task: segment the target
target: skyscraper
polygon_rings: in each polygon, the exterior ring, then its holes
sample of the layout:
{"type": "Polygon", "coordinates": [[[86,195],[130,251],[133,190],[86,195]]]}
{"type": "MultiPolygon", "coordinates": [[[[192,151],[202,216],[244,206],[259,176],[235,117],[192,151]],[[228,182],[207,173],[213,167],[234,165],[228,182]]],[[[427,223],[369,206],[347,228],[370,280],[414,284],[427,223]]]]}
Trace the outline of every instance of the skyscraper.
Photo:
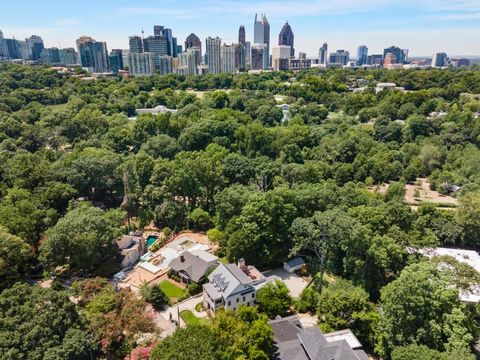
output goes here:
{"type": "Polygon", "coordinates": [[[170,56],[174,56],[174,58],[177,54],[176,43],[176,38],[174,38],[172,34],[172,30],[163,26],[158,25],[154,25],[154,36],[157,37],[164,37],[165,39],[167,50],[167,54],[170,56]]]}
{"type": "Polygon", "coordinates": [[[289,60],[291,56],[291,50],[290,46],[286,45],[280,45],[277,47],[273,47],[272,50],[272,66],[275,71],[286,70],[288,69],[289,65],[289,60]]]}
{"type": "Polygon", "coordinates": [[[264,14],[261,15],[261,20],[258,20],[258,17],[256,13],[254,24],[254,44],[265,44],[264,52],[266,53],[265,59],[266,59],[262,69],[268,69],[269,65],[270,33],[270,26],[268,20],[264,14]]]}
{"type": "Polygon", "coordinates": [[[129,71],[130,74],[136,76],[142,76],[154,74],[155,70],[155,55],[149,52],[141,53],[130,52],[127,57],[128,61],[129,71]]]}
{"type": "Polygon", "coordinates": [[[88,36],[83,36],[76,40],[76,42],[78,51],[79,61],[82,67],[86,68],[90,71],[96,73],[102,73],[109,72],[109,65],[107,47],[105,42],[98,42],[90,37],[88,36]]]}
{"type": "Polygon", "coordinates": [[[253,44],[251,47],[251,55],[250,66],[251,70],[262,70],[266,69],[265,65],[268,60],[267,59],[268,54],[267,52],[267,48],[266,44],[253,44]]]}
{"type": "Polygon", "coordinates": [[[123,70],[124,65],[123,64],[123,51],[120,49],[112,49],[110,53],[109,58],[110,68],[113,73],[116,74],[121,70],[123,70]]]}
{"type": "Polygon", "coordinates": [[[395,60],[397,64],[404,64],[406,61],[406,56],[407,58],[406,51],[409,51],[395,46],[391,46],[385,49],[384,50],[383,56],[385,60],[387,54],[389,53],[394,55],[395,56],[395,60]]]}
{"type": "Polygon", "coordinates": [[[240,25],[239,29],[238,42],[244,46],[246,45],[246,38],[245,29],[244,25],[240,25]]]}
{"type": "Polygon", "coordinates": [[[431,65],[433,67],[446,67],[448,64],[448,57],[446,53],[436,53],[433,57],[431,65]]]}
{"type": "Polygon", "coordinates": [[[219,74],[221,71],[221,39],[218,37],[215,38],[209,37],[206,40],[206,56],[208,63],[209,73],[214,74],[219,74]]]}
{"type": "Polygon", "coordinates": [[[360,66],[367,64],[368,54],[368,47],[364,45],[362,45],[358,47],[357,54],[357,65],[360,66]]]}
{"type": "Polygon", "coordinates": [[[166,38],[163,36],[150,36],[145,39],[144,44],[144,51],[153,53],[155,58],[155,63],[157,67],[159,67],[160,59],[163,56],[168,55],[168,46],[166,38]]]}
{"type": "Polygon", "coordinates": [[[129,51],[133,53],[139,53],[144,52],[144,46],[142,37],[138,36],[139,35],[129,36],[129,51]]]}
{"type": "Polygon", "coordinates": [[[35,61],[40,59],[40,55],[44,49],[44,45],[43,40],[40,36],[34,35],[32,35],[32,36],[26,39],[26,44],[28,52],[28,56],[30,60],[35,60],[35,61]]]}
{"type": "Polygon", "coordinates": [[[284,26],[282,28],[279,34],[278,46],[279,45],[285,45],[290,47],[290,52],[291,50],[290,56],[293,57],[295,56],[294,41],[294,35],[290,25],[289,25],[287,21],[284,26]]]}
{"type": "Polygon", "coordinates": [[[185,43],[185,51],[193,47],[198,48],[200,52],[201,55],[202,53],[202,45],[201,41],[196,34],[192,33],[186,38],[185,43]]]}
{"type": "Polygon", "coordinates": [[[334,53],[330,53],[329,59],[329,63],[332,64],[343,65],[347,65],[347,64],[349,60],[349,52],[344,50],[338,50],[334,53]]]}
{"type": "Polygon", "coordinates": [[[319,50],[319,62],[320,64],[325,66],[327,65],[328,55],[328,45],[327,43],[323,43],[322,47],[319,50]]]}
{"type": "Polygon", "coordinates": [[[78,63],[78,57],[76,52],[74,48],[66,48],[62,49],[59,49],[59,52],[60,64],[68,66],[77,65],[78,63]]]}
{"type": "Polygon", "coordinates": [[[222,60],[222,72],[233,73],[235,72],[235,44],[228,45],[223,43],[222,48],[221,54],[222,60]]]}

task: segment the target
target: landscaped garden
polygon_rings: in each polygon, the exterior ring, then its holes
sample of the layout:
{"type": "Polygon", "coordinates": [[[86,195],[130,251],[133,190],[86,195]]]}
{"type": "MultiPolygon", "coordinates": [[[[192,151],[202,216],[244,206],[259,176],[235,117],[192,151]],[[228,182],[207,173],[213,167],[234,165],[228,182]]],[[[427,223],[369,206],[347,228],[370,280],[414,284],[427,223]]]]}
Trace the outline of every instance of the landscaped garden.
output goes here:
{"type": "Polygon", "coordinates": [[[199,325],[203,323],[204,321],[205,320],[196,316],[189,310],[184,310],[180,312],[180,317],[184,320],[187,325],[188,326],[195,325],[199,325]]]}

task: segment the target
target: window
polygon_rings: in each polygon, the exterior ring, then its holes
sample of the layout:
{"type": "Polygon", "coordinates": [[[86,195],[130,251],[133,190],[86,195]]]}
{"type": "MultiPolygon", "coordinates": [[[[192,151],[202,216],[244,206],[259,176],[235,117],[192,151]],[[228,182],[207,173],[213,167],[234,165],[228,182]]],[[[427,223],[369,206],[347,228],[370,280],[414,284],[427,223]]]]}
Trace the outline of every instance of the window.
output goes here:
{"type": "Polygon", "coordinates": [[[252,298],[256,297],[255,296],[255,293],[252,293],[252,298]]]}
{"type": "Polygon", "coordinates": [[[245,296],[244,295],[242,301],[245,302],[246,298],[245,300],[245,296]]]}
{"type": "Polygon", "coordinates": [[[250,302],[247,302],[247,306],[250,306],[250,302]]]}
{"type": "Polygon", "coordinates": [[[231,306],[231,301],[228,301],[228,306],[231,306]]]}
{"type": "Polygon", "coordinates": [[[237,296],[236,302],[239,303],[239,298],[237,296]]]}

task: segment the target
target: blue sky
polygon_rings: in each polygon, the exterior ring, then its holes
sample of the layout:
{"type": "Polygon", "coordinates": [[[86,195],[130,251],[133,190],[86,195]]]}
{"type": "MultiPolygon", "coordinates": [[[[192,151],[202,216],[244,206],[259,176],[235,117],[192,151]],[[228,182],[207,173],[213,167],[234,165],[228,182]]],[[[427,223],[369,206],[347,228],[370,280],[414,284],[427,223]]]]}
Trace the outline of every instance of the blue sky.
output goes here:
{"type": "Polygon", "coordinates": [[[377,53],[391,44],[410,49],[410,55],[417,56],[446,51],[449,55],[480,55],[480,0],[261,0],[184,0],[180,1],[168,0],[81,0],[60,1],[56,0],[1,0],[0,27],[6,37],[23,38],[33,33],[42,36],[47,46],[73,46],[80,35],[89,35],[98,40],[106,41],[109,48],[127,48],[129,35],[140,34],[143,27],[146,35],[151,34],[155,24],[171,27],[181,44],[189,33],[194,32],[203,40],[207,36],[219,36],[227,42],[236,41],[238,25],[245,24],[247,32],[247,40],[252,38],[254,13],[266,13],[271,25],[271,43],[276,45],[279,30],[287,19],[295,32],[295,49],[314,57],[323,42],[328,42],[330,50],[346,49],[356,54],[357,45],[366,44],[372,53],[377,53]]]}

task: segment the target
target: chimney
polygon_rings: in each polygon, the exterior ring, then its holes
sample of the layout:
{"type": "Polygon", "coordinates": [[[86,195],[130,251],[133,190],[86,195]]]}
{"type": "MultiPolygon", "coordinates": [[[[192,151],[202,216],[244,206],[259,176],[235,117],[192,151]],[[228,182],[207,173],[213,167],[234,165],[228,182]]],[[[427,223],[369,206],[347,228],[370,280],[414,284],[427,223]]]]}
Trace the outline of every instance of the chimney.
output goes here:
{"type": "Polygon", "coordinates": [[[243,271],[245,271],[247,269],[245,260],[244,258],[240,258],[238,261],[237,266],[243,271]]]}

